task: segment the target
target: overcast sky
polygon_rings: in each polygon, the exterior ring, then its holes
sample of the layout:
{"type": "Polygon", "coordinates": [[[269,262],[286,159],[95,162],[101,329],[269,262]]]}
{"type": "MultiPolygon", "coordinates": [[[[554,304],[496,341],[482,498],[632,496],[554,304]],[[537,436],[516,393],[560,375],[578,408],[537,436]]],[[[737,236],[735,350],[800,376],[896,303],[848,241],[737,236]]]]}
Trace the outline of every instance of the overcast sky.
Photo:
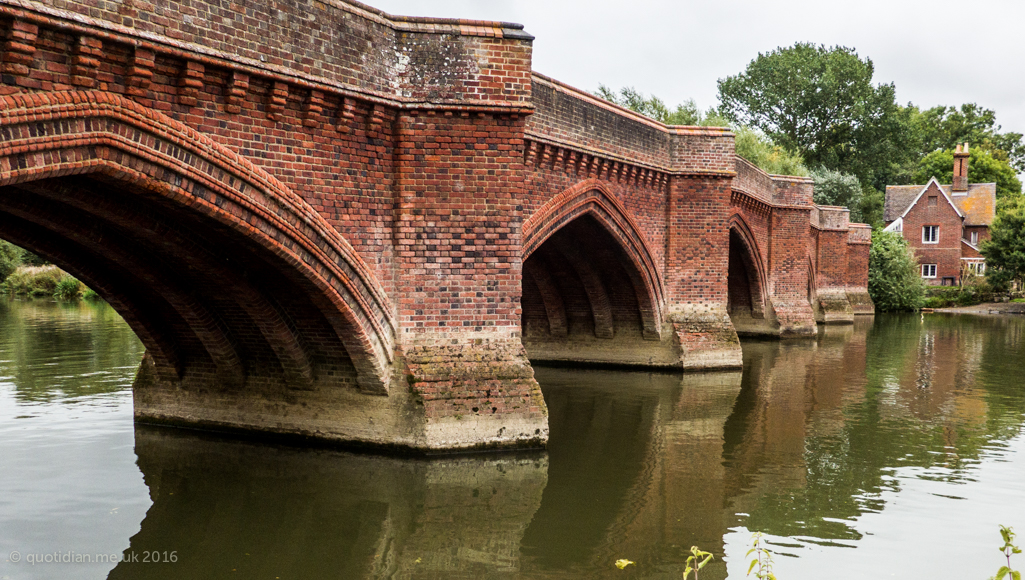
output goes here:
{"type": "Polygon", "coordinates": [[[703,110],[717,104],[717,79],[740,73],[757,54],[800,41],[852,47],[875,63],[875,83],[896,83],[898,101],[926,107],[974,102],[994,110],[1003,129],[1025,133],[1025,0],[863,0],[856,2],[820,0],[717,0],[705,2],[654,0],[362,0],[391,14],[497,20],[522,23],[534,37],[533,69],[590,92],[601,82],[612,87],[633,86],[645,93],[653,93],[672,105],[692,97],[703,110]]]}

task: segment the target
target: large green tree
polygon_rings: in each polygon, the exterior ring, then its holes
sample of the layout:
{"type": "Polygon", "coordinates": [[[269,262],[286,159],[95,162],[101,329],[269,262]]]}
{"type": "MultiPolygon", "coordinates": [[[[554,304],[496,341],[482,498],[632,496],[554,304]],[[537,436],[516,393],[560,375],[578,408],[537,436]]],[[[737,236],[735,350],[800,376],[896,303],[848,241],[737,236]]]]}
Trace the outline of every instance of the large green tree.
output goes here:
{"type": "Polygon", "coordinates": [[[718,84],[721,113],[732,121],[759,129],[781,146],[800,153],[808,166],[825,168],[854,174],[864,183],[882,189],[920,147],[914,140],[918,133],[908,130],[912,111],[896,105],[894,84],[873,84],[874,65],[870,59],[863,59],[851,48],[818,46],[807,43],[798,43],[792,46],[757,55],[743,73],[721,79],[718,84]]]}
{"type": "MultiPolygon", "coordinates": [[[[1006,160],[1000,159],[991,152],[983,149],[970,147],[968,177],[969,183],[996,183],[998,198],[1021,195],[1022,185],[1014,169],[1006,160]]],[[[947,149],[930,152],[922,158],[913,177],[915,183],[925,183],[934,176],[942,183],[952,183],[953,175],[953,150],[947,149]]]]}
{"type": "Polygon", "coordinates": [[[1004,200],[1003,206],[990,228],[991,239],[982,243],[981,251],[987,262],[986,277],[995,288],[1005,288],[1011,280],[1025,281],[1025,200],[1020,197],[1004,200]]]}

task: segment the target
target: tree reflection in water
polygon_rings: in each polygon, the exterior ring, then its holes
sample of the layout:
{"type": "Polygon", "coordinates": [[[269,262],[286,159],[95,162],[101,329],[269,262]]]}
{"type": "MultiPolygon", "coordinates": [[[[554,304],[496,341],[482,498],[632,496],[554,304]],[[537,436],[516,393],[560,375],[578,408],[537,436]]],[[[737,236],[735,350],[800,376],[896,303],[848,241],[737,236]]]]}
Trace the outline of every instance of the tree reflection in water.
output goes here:
{"type": "MultiPolygon", "coordinates": [[[[1008,450],[1022,429],[1025,393],[1020,387],[1023,319],[917,316],[860,317],[854,327],[827,327],[812,341],[744,342],[744,373],[682,374],[536,368],[550,410],[551,442],[547,453],[406,459],[242,441],[185,431],[135,426],[135,454],[152,503],[127,552],[176,551],[176,564],[118,564],[110,578],[282,578],[679,577],[688,548],[695,544],[717,555],[701,578],[743,577],[747,530],[763,530],[778,553],[776,574],[826,567],[849,551],[898,575],[918,569],[900,539],[881,546],[871,539],[889,529],[918,526],[944,551],[944,543],[977,539],[980,553],[992,552],[997,527],[982,517],[955,522],[935,508],[993,510],[975,500],[940,499],[983,495],[1011,506],[1001,523],[1025,525],[1012,483],[987,484],[980,474],[987,464],[1024,461],[1008,450]],[[637,563],[621,571],[612,564],[622,557],[637,563]],[[916,482],[934,486],[925,494],[916,482]]],[[[3,372],[16,405],[51,404],[71,406],[112,391],[128,398],[123,368],[138,361],[137,342],[89,330],[88,315],[109,327],[111,312],[75,310],[74,323],[63,321],[70,311],[48,306],[2,313],[3,372]],[[103,370],[121,378],[104,384],[103,370]]],[[[836,578],[864,574],[853,567],[832,570],[836,578]]],[[[133,477],[111,462],[107,478],[133,477]]],[[[18,502],[15,488],[0,491],[18,502]]]]}

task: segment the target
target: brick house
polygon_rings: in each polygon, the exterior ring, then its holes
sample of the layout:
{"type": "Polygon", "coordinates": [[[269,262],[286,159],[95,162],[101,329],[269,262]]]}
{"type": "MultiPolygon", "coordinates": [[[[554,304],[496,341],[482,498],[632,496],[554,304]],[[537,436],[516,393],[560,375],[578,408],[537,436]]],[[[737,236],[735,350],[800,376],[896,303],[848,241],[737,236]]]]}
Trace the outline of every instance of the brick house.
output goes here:
{"type": "Polygon", "coordinates": [[[914,251],[920,265],[920,274],[927,284],[942,285],[955,285],[959,283],[963,271],[968,270],[981,274],[985,271],[985,261],[979,251],[979,245],[990,237],[989,229],[995,215],[996,183],[969,184],[967,175],[969,154],[967,142],[963,148],[959,145],[954,154],[953,185],[940,185],[934,176],[926,185],[886,186],[884,216],[887,231],[901,232],[914,251]]]}

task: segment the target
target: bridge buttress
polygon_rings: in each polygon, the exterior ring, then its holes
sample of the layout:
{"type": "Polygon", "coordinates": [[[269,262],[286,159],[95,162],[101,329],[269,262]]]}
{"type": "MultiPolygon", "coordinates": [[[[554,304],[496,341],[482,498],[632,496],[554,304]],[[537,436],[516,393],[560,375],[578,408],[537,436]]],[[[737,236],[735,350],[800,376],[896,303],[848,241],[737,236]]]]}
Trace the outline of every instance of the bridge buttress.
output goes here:
{"type": "Polygon", "coordinates": [[[397,155],[401,164],[396,182],[397,207],[393,232],[396,253],[393,300],[397,306],[397,373],[423,413],[423,446],[430,448],[455,448],[501,446],[542,446],[548,438],[547,409],[521,341],[520,319],[523,168],[520,155],[524,120],[520,115],[414,110],[399,117],[397,155]]]}
{"type": "Polygon", "coordinates": [[[781,336],[806,336],[816,334],[816,325],[807,294],[809,275],[807,255],[807,241],[810,235],[810,225],[809,218],[812,212],[813,182],[810,178],[772,176],[774,188],[774,206],[772,210],[769,251],[770,298],[778,323],[781,336]]]}
{"type": "Polygon", "coordinates": [[[667,282],[667,310],[672,332],[680,347],[681,367],[687,370],[741,367],[741,350],[738,336],[727,312],[728,293],[727,284],[729,238],[728,221],[732,176],[729,172],[716,175],[674,176],[670,184],[667,219],[667,245],[665,278],[667,282]]]}
{"type": "Polygon", "coordinates": [[[870,315],[875,313],[874,304],[868,292],[869,253],[871,245],[871,227],[866,224],[850,224],[847,242],[848,271],[847,276],[847,295],[854,315],[870,315]]]}
{"type": "Polygon", "coordinates": [[[854,311],[847,294],[849,261],[848,257],[849,217],[849,210],[841,207],[816,206],[813,218],[817,271],[815,276],[817,300],[814,305],[816,320],[825,324],[853,323],[854,311]]]}

